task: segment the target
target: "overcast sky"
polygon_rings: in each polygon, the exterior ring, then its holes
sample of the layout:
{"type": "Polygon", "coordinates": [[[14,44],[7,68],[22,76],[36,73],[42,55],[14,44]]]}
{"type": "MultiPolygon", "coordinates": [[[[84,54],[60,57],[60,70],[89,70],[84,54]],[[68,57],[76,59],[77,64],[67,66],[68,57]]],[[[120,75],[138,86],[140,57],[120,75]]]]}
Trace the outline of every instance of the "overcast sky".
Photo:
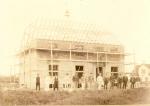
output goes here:
{"type": "Polygon", "coordinates": [[[136,55],[136,62],[146,63],[150,63],[150,48],[149,50],[150,44],[150,29],[149,31],[150,25],[150,0],[0,0],[0,37],[1,35],[0,44],[0,74],[8,73],[10,60],[18,47],[20,46],[20,41],[26,26],[33,21],[39,18],[64,18],[64,13],[66,9],[70,10],[70,18],[74,20],[85,21],[92,23],[96,23],[100,25],[104,28],[108,30],[113,32],[124,45],[127,51],[131,52],[135,51],[136,55]]]}

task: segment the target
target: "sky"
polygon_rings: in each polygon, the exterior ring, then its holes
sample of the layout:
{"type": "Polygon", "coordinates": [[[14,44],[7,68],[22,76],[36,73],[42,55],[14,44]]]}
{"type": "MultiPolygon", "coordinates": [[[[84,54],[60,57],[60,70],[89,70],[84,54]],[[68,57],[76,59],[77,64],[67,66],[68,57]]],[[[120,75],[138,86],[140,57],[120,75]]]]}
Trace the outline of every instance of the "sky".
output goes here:
{"type": "Polygon", "coordinates": [[[150,0],[0,0],[0,37],[1,35],[0,44],[0,75],[6,75],[10,74],[11,67],[10,63],[14,63],[14,55],[19,47],[20,47],[20,43],[25,29],[30,23],[40,18],[64,18],[64,13],[67,8],[70,12],[70,18],[74,20],[85,21],[92,23],[96,23],[115,34],[124,46],[126,51],[130,53],[135,53],[135,59],[136,63],[150,63],[150,44],[149,40],[150,32],[149,27],[150,29],[150,0]]]}

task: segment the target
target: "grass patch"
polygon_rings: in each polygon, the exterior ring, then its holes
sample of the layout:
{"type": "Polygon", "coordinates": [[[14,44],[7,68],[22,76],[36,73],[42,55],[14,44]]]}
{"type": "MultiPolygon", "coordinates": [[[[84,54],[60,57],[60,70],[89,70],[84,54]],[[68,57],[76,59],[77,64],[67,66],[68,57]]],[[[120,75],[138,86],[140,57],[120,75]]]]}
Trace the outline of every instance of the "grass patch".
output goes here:
{"type": "Polygon", "coordinates": [[[134,89],[124,90],[116,89],[108,91],[103,90],[101,91],[91,91],[87,90],[83,91],[75,91],[71,92],[63,91],[57,91],[53,92],[53,91],[46,92],[42,91],[38,92],[32,91],[8,91],[0,92],[0,104],[5,105],[46,105],[52,104],[63,105],[111,105],[109,104],[114,105],[133,104],[146,104],[150,103],[149,95],[150,93],[150,89],[146,88],[137,88],[139,89],[134,89]]]}

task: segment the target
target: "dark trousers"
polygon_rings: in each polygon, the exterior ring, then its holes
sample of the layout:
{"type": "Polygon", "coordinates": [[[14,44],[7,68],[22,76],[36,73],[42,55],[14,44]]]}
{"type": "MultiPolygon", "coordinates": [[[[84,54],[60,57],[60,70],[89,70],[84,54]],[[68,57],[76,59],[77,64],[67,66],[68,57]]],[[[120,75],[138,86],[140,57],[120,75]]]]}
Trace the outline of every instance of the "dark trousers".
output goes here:
{"type": "Polygon", "coordinates": [[[128,84],[124,82],[123,85],[123,89],[126,89],[127,85],[128,84]]]}
{"type": "Polygon", "coordinates": [[[122,88],[122,83],[118,83],[118,88],[122,89],[120,88],[122,88]]]}
{"type": "Polygon", "coordinates": [[[115,85],[117,88],[118,84],[119,83],[114,83],[114,87],[115,85]]]}
{"type": "Polygon", "coordinates": [[[80,82],[78,85],[78,88],[81,88],[82,86],[82,84],[80,82]]]}
{"type": "Polygon", "coordinates": [[[40,83],[36,83],[36,90],[40,90],[40,83]]]}
{"type": "Polygon", "coordinates": [[[111,81],[110,89],[113,89],[114,87],[114,83],[112,82],[111,81]]]}
{"type": "Polygon", "coordinates": [[[104,83],[104,89],[107,89],[107,85],[109,84],[104,83]]]}
{"type": "Polygon", "coordinates": [[[58,87],[54,87],[54,92],[56,88],[58,92],[58,87]]]}
{"type": "Polygon", "coordinates": [[[131,88],[134,88],[135,83],[131,83],[131,88]]]}

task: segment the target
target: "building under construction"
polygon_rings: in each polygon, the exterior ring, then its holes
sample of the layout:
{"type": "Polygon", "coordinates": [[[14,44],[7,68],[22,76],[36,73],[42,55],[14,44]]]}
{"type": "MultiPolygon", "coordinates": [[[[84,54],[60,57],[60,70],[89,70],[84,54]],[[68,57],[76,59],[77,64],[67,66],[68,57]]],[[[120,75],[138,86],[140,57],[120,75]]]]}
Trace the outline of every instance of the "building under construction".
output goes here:
{"type": "Polygon", "coordinates": [[[19,64],[20,70],[20,85],[24,85],[28,88],[35,89],[35,82],[37,74],[39,74],[41,79],[41,87],[42,89],[50,87],[50,89],[53,85],[53,80],[55,76],[58,76],[59,82],[59,88],[66,88],[65,84],[70,86],[67,87],[71,87],[72,78],[76,72],[80,79],[84,72],[84,76],[92,76],[96,82],[97,73],[101,73],[103,77],[104,76],[113,74],[117,77],[119,73],[124,73],[124,49],[122,45],[118,42],[116,40],[112,34],[108,32],[103,30],[97,25],[82,23],[72,21],[68,20],[54,20],[52,21],[48,21],[33,23],[26,29],[24,34],[23,45],[19,54],[20,66],[19,64]]]}

